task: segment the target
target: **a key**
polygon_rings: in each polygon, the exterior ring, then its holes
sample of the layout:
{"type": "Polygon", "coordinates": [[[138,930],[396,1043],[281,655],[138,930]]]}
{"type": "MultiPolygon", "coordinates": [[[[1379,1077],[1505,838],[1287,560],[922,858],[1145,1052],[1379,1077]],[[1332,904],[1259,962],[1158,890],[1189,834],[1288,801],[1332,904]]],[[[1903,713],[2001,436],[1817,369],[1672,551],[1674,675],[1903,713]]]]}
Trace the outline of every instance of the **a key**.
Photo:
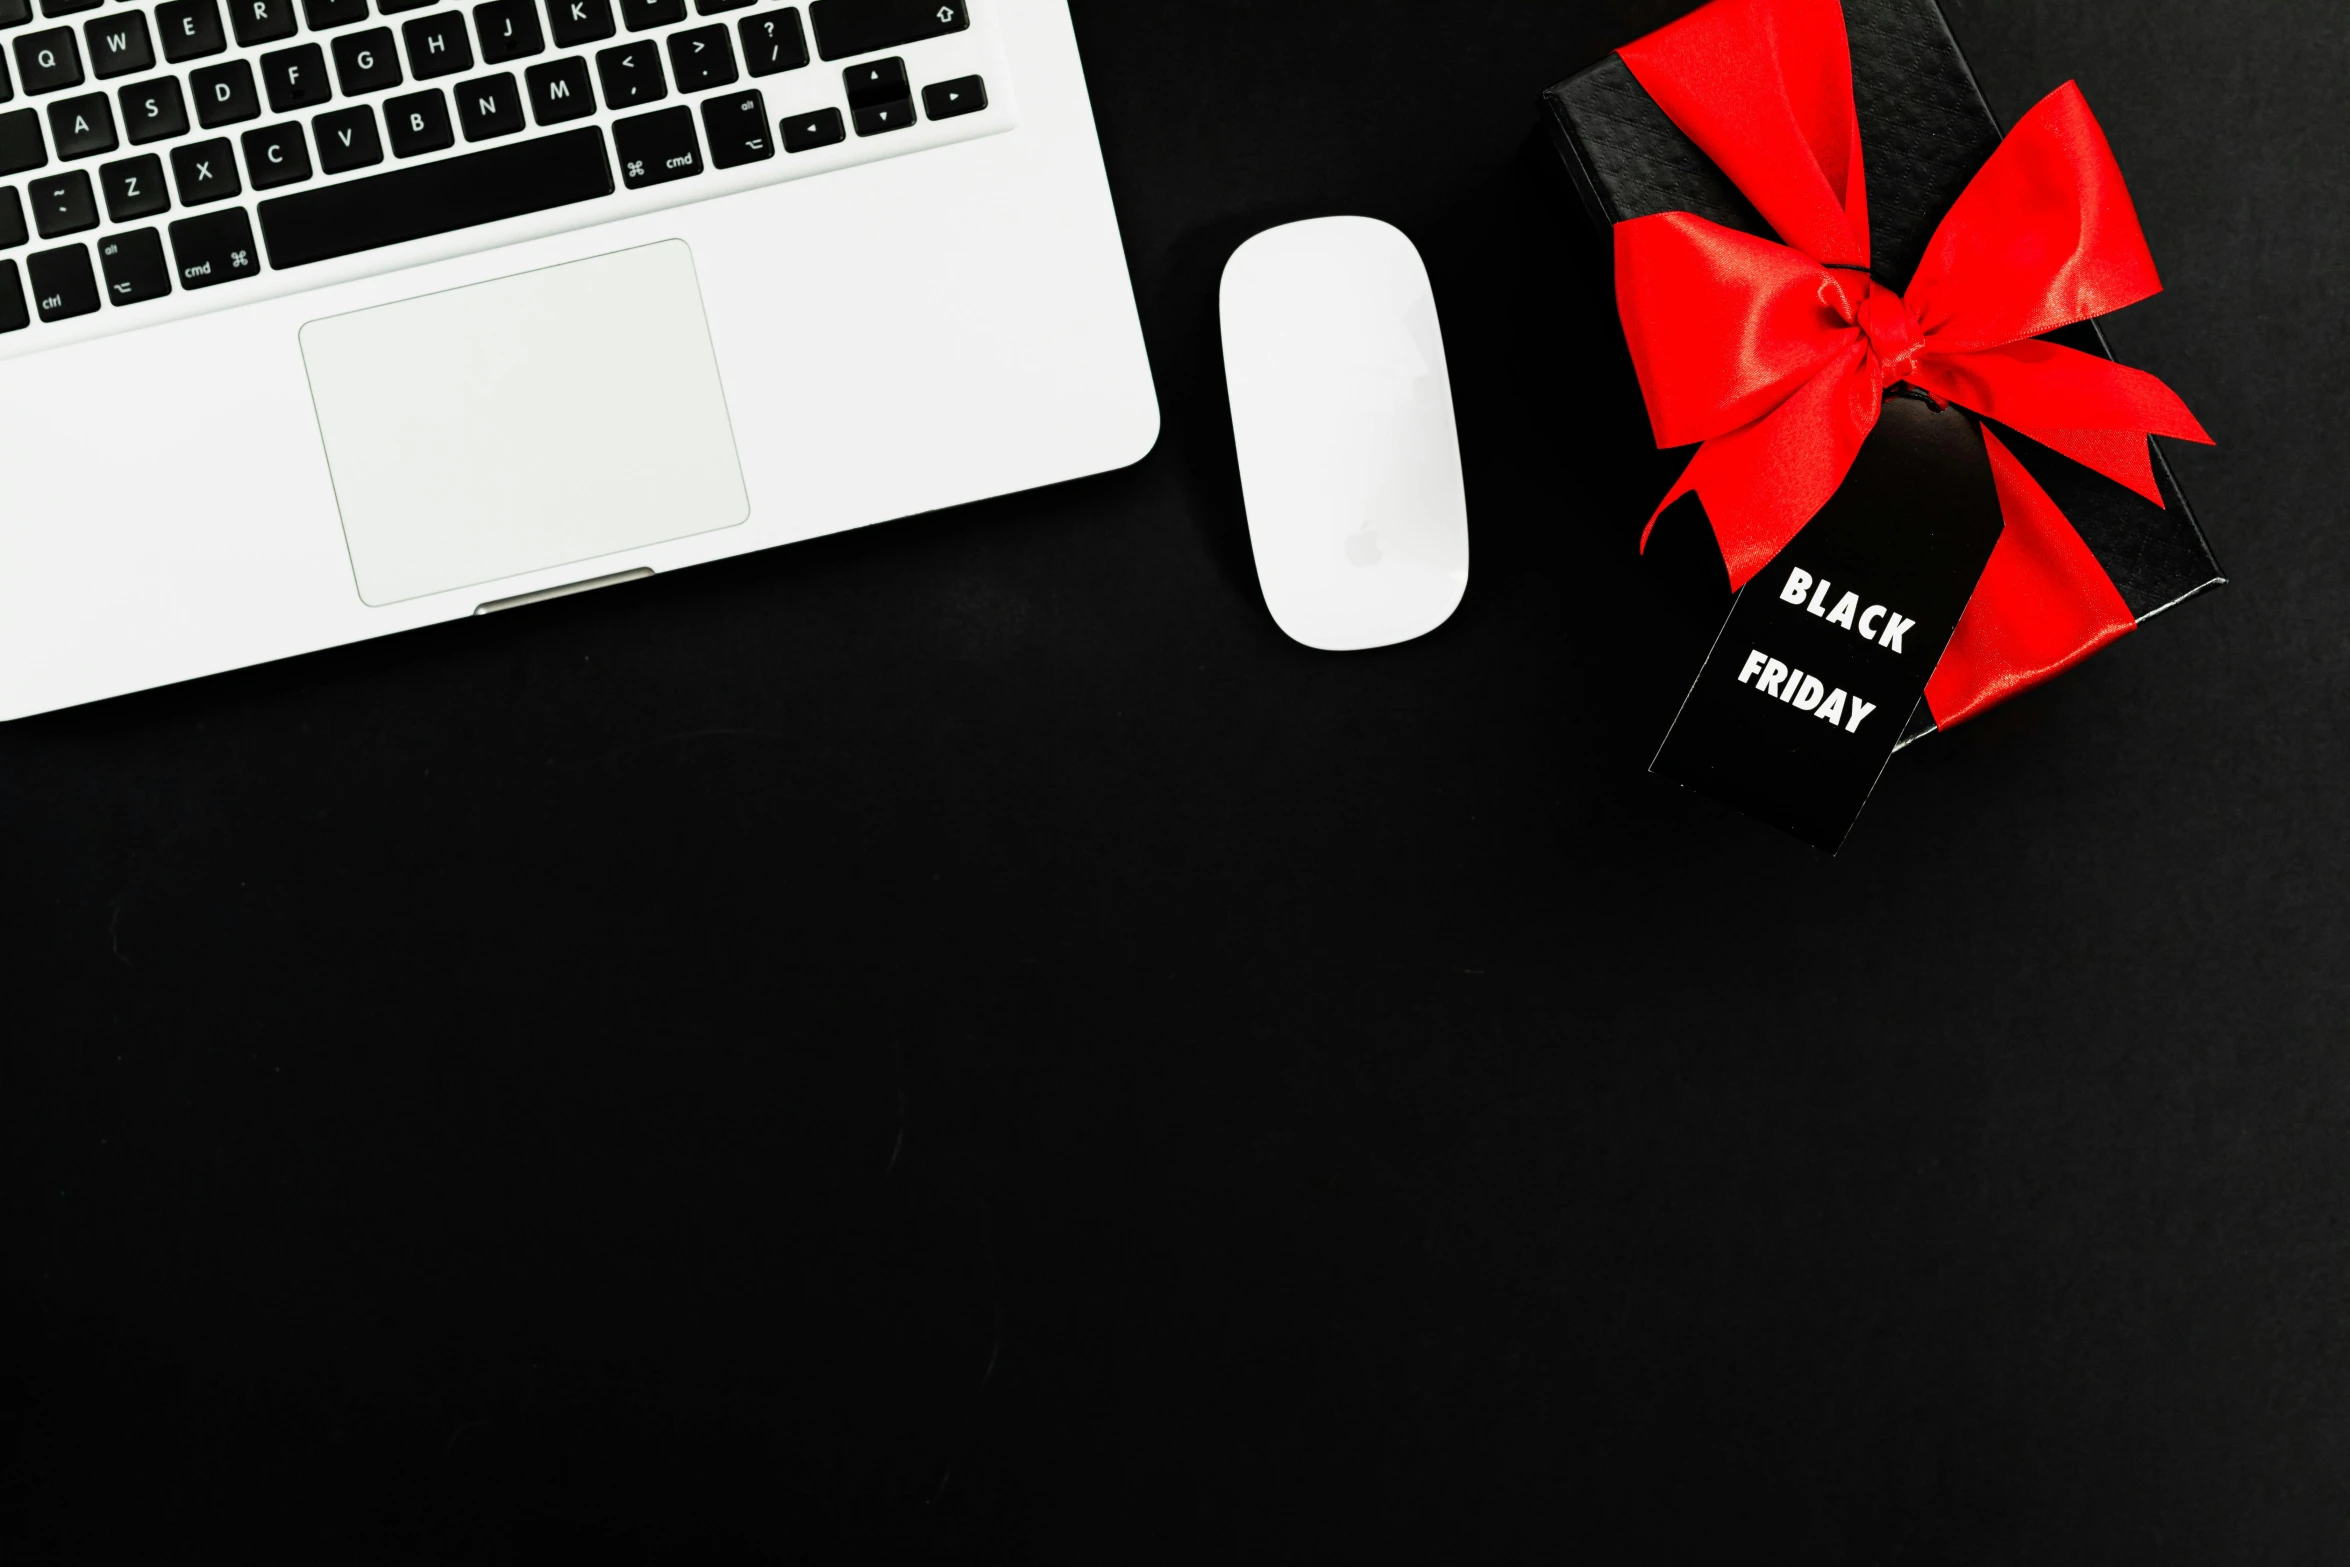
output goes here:
{"type": "Polygon", "coordinates": [[[363,104],[330,112],[313,118],[312,129],[321,170],[329,174],[339,174],[381,163],[384,155],[373,109],[363,104]]]}
{"type": "Polygon", "coordinates": [[[988,97],[983,77],[973,75],[927,87],[923,90],[923,106],[932,121],[944,120],[982,111],[988,107],[988,97]]]}
{"type": "Polygon", "coordinates": [[[357,96],[402,85],[404,79],[398,59],[394,36],[388,28],[377,28],[364,33],[344,35],[333,40],[332,48],[338,80],[345,96],[357,96]]]}
{"type": "Polygon", "coordinates": [[[378,10],[382,15],[389,16],[423,8],[435,3],[435,0],[378,0],[378,10]]]}
{"type": "Polygon", "coordinates": [[[181,288],[193,291],[260,274],[261,269],[250,222],[243,208],[231,208],[216,213],[180,220],[168,226],[174,263],[181,288]]]}
{"type": "Polygon", "coordinates": [[[297,27],[293,0],[229,0],[231,24],[237,43],[242,47],[255,48],[293,36],[297,27]]]}
{"type": "Polygon", "coordinates": [[[37,111],[28,108],[0,114],[0,177],[42,167],[48,160],[37,111]]]}
{"type": "Polygon", "coordinates": [[[203,128],[215,128],[256,118],[261,114],[259,95],[250,65],[244,59],[234,59],[194,71],[189,79],[198,121],[203,128]]]}
{"type": "Polygon", "coordinates": [[[313,175],[306,141],[298,121],[284,124],[245,132],[241,139],[251,186],[256,191],[278,188],[307,180],[313,175]]]}
{"type": "Polygon", "coordinates": [[[303,0],[303,14],[307,25],[313,32],[322,32],[364,21],[370,14],[367,0],[303,0]]]}
{"type": "Polygon", "coordinates": [[[691,111],[681,106],[616,122],[612,127],[615,151],[621,166],[622,181],[631,188],[641,188],[696,175],[703,169],[691,111]]]}
{"type": "Polygon", "coordinates": [[[859,137],[867,137],[908,128],[915,122],[915,111],[911,100],[902,100],[854,110],[851,115],[859,137]]]}
{"type": "Polygon", "coordinates": [[[842,73],[849,104],[852,110],[910,101],[912,95],[903,59],[891,58],[849,68],[842,73]]]}
{"type": "Polygon", "coordinates": [[[406,44],[411,75],[418,81],[430,80],[472,69],[474,61],[462,14],[452,13],[419,18],[403,24],[402,31],[406,44]]]}
{"type": "Polygon", "coordinates": [[[317,44],[307,44],[263,56],[260,61],[260,73],[272,114],[286,114],[325,103],[333,96],[323,51],[317,44]]]}
{"type": "Polygon", "coordinates": [[[969,17],[965,0],[814,0],[809,9],[822,58],[830,61],[893,49],[922,40],[968,29],[969,17]]]}
{"type": "Polygon", "coordinates": [[[42,14],[50,19],[94,9],[103,4],[105,0],[42,0],[42,14]]]}
{"type": "Polygon", "coordinates": [[[0,334],[20,330],[30,325],[30,317],[26,304],[17,263],[13,260],[0,261],[0,334]]]}
{"type": "Polygon", "coordinates": [[[721,24],[684,31],[670,36],[667,44],[672,69],[679,93],[695,93],[732,84],[738,75],[728,30],[721,24]]]}
{"type": "Polygon", "coordinates": [[[29,238],[20,196],[14,188],[0,188],[0,249],[9,249],[25,244],[29,238]]]}
{"type": "Polygon", "coordinates": [[[653,102],[666,97],[667,91],[660,65],[658,46],[648,39],[637,44],[604,50],[596,58],[605,104],[615,110],[653,102]]]}
{"type": "Polygon", "coordinates": [[[498,64],[543,53],[545,45],[534,0],[490,0],[489,4],[478,5],[473,12],[481,59],[484,64],[498,64]]]}
{"type": "Polygon", "coordinates": [[[170,268],[165,259],[161,235],[157,230],[150,228],[111,235],[99,242],[98,249],[107,300],[114,306],[133,304],[165,296],[171,293],[170,268]]]}
{"type": "Polygon", "coordinates": [[[0,105],[12,101],[15,95],[11,76],[6,63],[6,56],[0,53],[0,105]]]}
{"type": "Polygon", "coordinates": [[[616,27],[609,0],[547,0],[549,23],[555,43],[560,47],[568,48],[613,37],[616,27]]]}
{"type": "Polygon", "coordinates": [[[87,172],[72,170],[34,180],[27,191],[37,230],[42,238],[55,238],[96,227],[99,219],[95,194],[87,172]]]}
{"type": "Polygon", "coordinates": [[[175,78],[165,77],[117,90],[127,139],[135,146],[185,135],[190,127],[179,82],[175,78]]]}
{"type": "Polygon", "coordinates": [[[330,184],[261,202],[259,214],[272,265],[291,268],[611,195],[614,186],[602,131],[591,124],[544,137],[508,142],[438,161],[330,184]]]}
{"type": "Polygon", "coordinates": [[[788,118],[781,125],[783,146],[787,153],[797,154],[840,143],[845,140],[846,130],[841,114],[837,109],[829,108],[788,118]]]}
{"type": "Polygon", "coordinates": [[[755,77],[801,68],[810,62],[798,10],[790,9],[742,18],[738,24],[748,73],[755,77]]]}
{"type": "Polygon", "coordinates": [[[0,0],[0,30],[25,25],[32,19],[32,8],[29,0],[0,0]]]}
{"type": "Polygon", "coordinates": [[[94,93],[53,102],[48,107],[51,135],[59,158],[68,161],[114,151],[118,143],[111,102],[105,93],[94,93]]]}
{"type": "Polygon", "coordinates": [[[444,96],[438,89],[431,90],[388,100],[383,107],[391,149],[396,157],[404,159],[447,148],[455,142],[444,96]]]}
{"type": "Polygon", "coordinates": [[[165,59],[173,63],[180,63],[221,53],[227,46],[217,0],[168,0],[156,10],[157,26],[165,59]]]}
{"type": "Polygon", "coordinates": [[[99,170],[99,183],[104,194],[109,221],[120,224],[156,215],[170,209],[161,158],[150,154],[106,164],[99,170]]]}
{"type": "Polygon", "coordinates": [[[18,37],[13,46],[19,82],[26,94],[37,95],[80,85],[84,77],[75,32],[70,28],[59,28],[18,37]]]}
{"type": "Polygon", "coordinates": [[[699,14],[707,16],[744,8],[757,2],[755,0],[696,0],[696,8],[699,14]]]}
{"type": "Polygon", "coordinates": [[[676,23],[686,18],[685,0],[618,0],[622,21],[631,32],[643,31],[676,23]]]}
{"type": "Polygon", "coordinates": [[[586,62],[576,57],[567,57],[528,68],[525,74],[526,87],[535,120],[541,126],[557,124],[587,116],[595,112],[595,101],[586,62]]]}
{"type": "Polygon", "coordinates": [[[520,91],[512,74],[500,74],[467,82],[454,89],[460,125],[468,142],[478,142],[518,133],[527,128],[520,91]]]}
{"type": "Polygon", "coordinates": [[[93,76],[103,80],[150,70],[155,65],[155,55],[146,17],[135,10],[118,12],[83,24],[93,76]]]}
{"type": "Polygon", "coordinates": [[[171,161],[180,204],[184,207],[197,206],[234,197],[242,193],[232,145],[224,137],[172,150],[171,161]]]}
{"type": "Polygon", "coordinates": [[[760,91],[753,90],[714,97],[700,105],[712,166],[723,170],[775,157],[775,139],[760,91]]]}
{"type": "Polygon", "coordinates": [[[92,313],[99,308],[98,289],[86,246],[76,244],[28,256],[26,264],[36,308],[43,322],[54,322],[92,313]]]}

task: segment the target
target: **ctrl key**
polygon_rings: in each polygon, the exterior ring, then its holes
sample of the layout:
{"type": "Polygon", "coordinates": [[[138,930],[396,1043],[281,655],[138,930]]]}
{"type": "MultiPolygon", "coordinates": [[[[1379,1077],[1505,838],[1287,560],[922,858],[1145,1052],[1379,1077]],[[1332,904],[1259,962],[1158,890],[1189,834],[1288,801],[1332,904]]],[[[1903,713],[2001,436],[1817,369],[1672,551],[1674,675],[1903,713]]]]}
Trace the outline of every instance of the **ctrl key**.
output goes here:
{"type": "Polygon", "coordinates": [[[87,248],[79,243],[29,255],[26,262],[36,308],[42,322],[56,322],[95,312],[99,307],[98,287],[87,248]]]}
{"type": "Polygon", "coordinates": [[[232,208],[182,220],[170,224],[171,245],[181,286],[191,291],[258,275],[261,269],[248,216],[242,208],[232,208]]]}

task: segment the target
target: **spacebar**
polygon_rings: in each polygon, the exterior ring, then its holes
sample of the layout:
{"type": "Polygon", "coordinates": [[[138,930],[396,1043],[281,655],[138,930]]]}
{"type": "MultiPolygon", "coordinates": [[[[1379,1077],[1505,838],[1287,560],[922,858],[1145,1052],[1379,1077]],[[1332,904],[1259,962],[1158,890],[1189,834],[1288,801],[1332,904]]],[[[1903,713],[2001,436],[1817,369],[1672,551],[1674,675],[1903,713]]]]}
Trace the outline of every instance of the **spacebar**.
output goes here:
{"type": "Polygon", "coordinates": [[[257,207],[268,257],[273,268],[292,268],[563,206],[613,193],[614,185],[601,129],[590,125],[540,140],[522,142],[263,201],[257,207]]]}

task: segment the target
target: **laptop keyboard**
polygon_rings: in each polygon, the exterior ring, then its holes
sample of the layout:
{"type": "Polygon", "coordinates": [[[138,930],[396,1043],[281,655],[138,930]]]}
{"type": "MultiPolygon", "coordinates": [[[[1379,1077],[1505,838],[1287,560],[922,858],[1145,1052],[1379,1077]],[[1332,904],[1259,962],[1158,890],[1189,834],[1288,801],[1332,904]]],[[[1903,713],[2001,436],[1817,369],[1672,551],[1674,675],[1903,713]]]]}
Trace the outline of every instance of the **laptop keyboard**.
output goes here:
{"type": "Polygon", "coordinates": [[[1009,125],[1001,54],[961,0],[521,0],[462,5],[426,0],[0,0],[0,358],[35,348],[991,133],[1009,125]]]}

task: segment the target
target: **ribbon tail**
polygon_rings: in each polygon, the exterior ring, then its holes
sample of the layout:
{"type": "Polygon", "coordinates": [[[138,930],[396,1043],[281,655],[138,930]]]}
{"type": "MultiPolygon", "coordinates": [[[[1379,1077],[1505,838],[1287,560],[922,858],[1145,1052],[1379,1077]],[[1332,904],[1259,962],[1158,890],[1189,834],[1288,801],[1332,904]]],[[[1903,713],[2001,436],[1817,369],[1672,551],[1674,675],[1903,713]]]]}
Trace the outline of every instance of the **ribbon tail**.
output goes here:
{"type": "Polygon", "coordinates": [[[1719,545],[1735,592],[1769,564],[1835,495],[1878,419],[1883,404],[1872,377],[1865,373],[1866,344],[1856,343],[1775,410],[1743,427],[1706,441],[1644,530],[1642,548],[1662,511],[1686,494],[1698,493],[1719,545]]]}
{"type": "Polygon", "coordinates": [[[2136,619],[2097,560],[2061,510],[1988,425],[1982,431],[2005,521],[2005,530],[1941,660],[1927,686],[1926,699],[1938,728],[1948,729],[2086,659],[2137,627],[2136,619]]]}
{"type": "Polygon", "coordinates": [[[2151,374],[2044,341],[2032,340],[1969,353],[1929,352],[1910,377],[1935,395],[2005,424],[2160,505],[2164,503],[2153,472],[2147,437],[2157,435],[2212,445],[2212,438],[2174,391],[2151,374]]]}

